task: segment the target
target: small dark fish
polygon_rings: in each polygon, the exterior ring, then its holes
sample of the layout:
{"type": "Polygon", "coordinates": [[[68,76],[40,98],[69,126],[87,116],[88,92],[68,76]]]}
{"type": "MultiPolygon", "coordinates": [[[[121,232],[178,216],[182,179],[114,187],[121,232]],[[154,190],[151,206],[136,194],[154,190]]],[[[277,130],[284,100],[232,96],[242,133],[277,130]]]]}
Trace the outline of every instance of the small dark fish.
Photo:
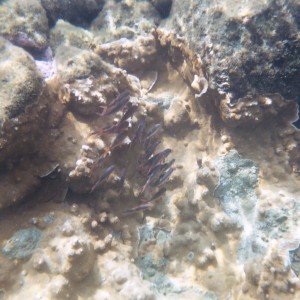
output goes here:
{"type": "Polygon", "coordinates": [[[144,202],[150,202],[154,201],[158,199],[166,192],[166,188],[162,188],[152,196],[150,200],[146,199],[142,200],[144,202]]]}
{"type": "Polygon", "coordinates": [[[54,173],[58,172],[60,168],[58,167],[60,167],[59,164],[55,164],[52,168],[45,173],[38,176],[38,177],[42,179],[47,177],[51,177],[49,178],[53,177],[53,174],[55,177],[54,173]]]}
{"type": "Polygon", "coordinates": [[[120,123],[116,124],[116,132],[119,132],[123,130],[127,130],[129,125],[128,121],[124,121],[122,122],[118,122],[120,123]]]}
{"type": "Polygon", "coordinates": [[[124,131],[122,132],[116,136],[110,147],[111,151],[112,150],[117,147],[120,146],[128,135],[126,131],[124,131]]]}
{"type": "Polygon", "coordinates": [[[119,190],[121,190],[123,188],[124,184],[127,171],[127,169],[125,168],[123,169],[122,170],[120,175],[119,190]]]}
{"type": "Polygon", "coordinates": [[[121,123],[125,121],[129,118],[132,117],[132,116],[135,112],[137,110],[138,106],[137,104],[131,104],[123,115],[119,123],[121,124],[121,123]]]}
{"type": "Polygon", "coordinates": [[[157,181],[152,184],[153,188],[155,186],[157,187],[164,183],[169,177],[172,174],[174,170],[174,168],[171,168],[169,169],[159,177],[157,181]]]}
{"type": "Polygon", "coordinates": [[[116,125],[111,125],[113,126],[109,126],[102,128],[98,128],[89,135],[89,136],[96,135],[98,137],[100,137],[104,135],[104,134],[107,135],[114,134],[116,131],[116,125]]]}
{"type": "Polygon", "coordinates": [[[132,145],[138,138],[141,141],[142,134],[146,125],[145,123],[145,119],[141,119],[138,124],[138,126],[136,131],[132,139],[132,145]]]}
{"type": "Polygon", "coordinates": [[[156,165],[161,161],[165,159],[172,151],[172,150],[168,148],[156,154],[149,159],[148,160],[144,165],[145,166],[149,166],[151,168],[156,165]]]}
{"type": "Polygon", "coordinates": [[[149,175],[146,182],[143,187],[140,193],[141,194],[143,194],[147,187],[150,185],[161,176],[162,169],[160,168],[158,168],[162,166],[163,165],[158,165],[160,166],[154,170],[149,175]]]}
{"type": "MultiPolygon", "coordinates": [[[[143,194],[146,189],[156,178],[156,176],[157,174],[152,174],[153,175],[149,176],[146,182],[142,188],[142,189],[139,195],[143,194]]],[[[158,176],[159,174],[158,172],[158,176]]]]}
{"type": "Polygon", "coordinates": [[[161,188],[158,192],[153,195],[149,201],[153,201],[156,200],[160,197],[166,192],[166,188],[161,188]]]}
{"type": "Polygon", "coordinates": [[[161,165],[157,165],[150,169],[147,175],[149,176],[151,173],[156,171],[156,168],[160,171],[162,172],[168,169],[175,161],[175,159],[173,159],[167,163],[165,163],[161,165]]]}
{"type": "Polygon", "coordinates": [[[104,155],[99,156],[101,157],[96,158],[95,162],[94,163],[94,167],[96,167],[100,165],[104,162],[107,157],[107,154],[106,156],[104,155]]]}
{"type": "Polygon", "coordinates": [[[161,172],[163,172],[165,169],[165,165],[167,164],[157,164],[150,168],[147,174],[148,177],[153,175],[154,174],[161,172]]]}
{"type": "Polygon", "coordinates": [[[106,168],[104,172],[98,180],[93,186],[90,192],[91,193],[95,190],[97,186],[103,182],[115,169],[117,167],[114,165],[109,166],[107,169],[106,168]]]}
{"type": "Polygon", "coordinates": [[[109,135],[119,133],[120,131],[128,128],[128,122],[124,121],[125,122],[120,122],[117,124],[112,125],[104,127],[105,128],[100,128],[91,133],[90,136],[92,135],[96,135],[100,137],[105,134],[105,135],[109,135]]]}
{"type": "Polygon", "coordinates": [[[103,111],[100,115],[101,116],[105,116],[110,115],[119,111],[128,103],[130,99],[130,95],[128,93],[128,95],[121,98],[119,102],[116,103],[116,104],[109,107],[105,107],[103,111]]]}
{"type": "Polygon", "coordinates": [[[134,213],[138,211],[149,209],[153,208],[154,205],[152,203],[148,202],[143,204],[142,204],[138,206],[134,207],[123,212],[123,214],[127,214],[134,213]]]}
{"type": "Polygon", "coordinates": [[[109,103],[107,107],[109,107],[109,108],[114,106],[119,102],[125,97],[128,97],[130,94],[128,90],[126,90],[124,91],[118,95],[116,99],[110,103],[109,103]]]}
{"type": "Polygon", "coordinates": [[[146,133],[146,135],[145,140],[149,139],[158,131],[161,126],[161,124],[156,124],[152,126],[146,133]]]}
{"type": "Polygon", "coordinates": [[[161,142],[162,141],[158,140],[156,141],[147,148],[145,152],[145,158],[148,159],[151,157],[151,156],[155,151],[157,147],[161,142]]]}

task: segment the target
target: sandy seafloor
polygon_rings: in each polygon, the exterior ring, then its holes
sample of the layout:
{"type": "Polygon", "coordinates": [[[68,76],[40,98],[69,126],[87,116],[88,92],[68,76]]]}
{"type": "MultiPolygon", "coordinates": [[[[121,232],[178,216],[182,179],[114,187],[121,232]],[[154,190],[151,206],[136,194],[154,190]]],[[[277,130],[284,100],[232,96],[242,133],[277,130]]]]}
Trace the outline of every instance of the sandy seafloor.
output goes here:
{"type": "Polygon", "coordinates": [[[299,57],[300,42],[299,33],[300,4],[296,1],[192,1],[102,0],[86,1],[9,0],[0,2],[0,239],[0,299],[48,300],[53,299],[88,300],[150,300],[154,299],[245,300],[263,299],[284,300],[300,299],[300,131],[296,126],[298,114],[300,68],[299,57]]]}

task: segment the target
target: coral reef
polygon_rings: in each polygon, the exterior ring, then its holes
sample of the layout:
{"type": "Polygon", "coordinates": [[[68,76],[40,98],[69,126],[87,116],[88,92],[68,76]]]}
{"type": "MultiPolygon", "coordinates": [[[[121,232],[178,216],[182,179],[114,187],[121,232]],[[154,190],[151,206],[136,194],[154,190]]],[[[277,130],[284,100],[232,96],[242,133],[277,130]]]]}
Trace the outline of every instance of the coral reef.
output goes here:
{"type": "MultiPolygon", "coordinates": [[[[2,245],[0,256],[0,298],[15,299],[20,295],[27,299],[150,299],[241,299],[245,300],[272,299],[292,300],[300,298],[299,259],[299,201],[300,139],[299,130],[290,124],[296,119],[297,104],[286,99],[298,93],[284,80],[274,89],[268,74],[276,55],[273,42],[286,38],[293,47],[298,39],[290,40],[296,20],[288,17],[297,15],[297,2],[271,1],[220,5],[220,1],[120,1],[42,1],[52,27],[48,42],[53,52],[40,51],[38,58],[47,60],[43,66],[51,76],[41,75],[34,60],[25,51],[1,39],[0,55],[3,90],[1,106],[0,199],[0,238],[2,245]],[[267,59],[261,63],[261,55],[254,68],[262,67],[262,76],[266,75],[265,86],[255,86],[243,60],[270,50],[267,59]],[[277,12],[278,27],[273,19],[266,23],[270,28],[260,27],[269,12],[277,12]],[[250,46],[249,39],[260,36],[267,43],[258,50],[256,39],[250,46]],[[182,26],[183,37],[165,28],[182,26]],[[279,27],[284,20],[288,21],[286,34],[280,33],[279,27]],[[225,67],[237,73],[228,76],[222,71],[225,67]],[[292,7],[296,10],[282,12],[282,7],[292,7]],[[274,28],[274,40],[269,36],[274,28]],[[236,50],[241,44],[248,47],[236,50]]],[[[295,69],[274,68],[274,87],[277,83],[279,74],[297,74],[297,61],[295,69]]],[[[2,9],[11,3],[1,2],[2,9]]]]}

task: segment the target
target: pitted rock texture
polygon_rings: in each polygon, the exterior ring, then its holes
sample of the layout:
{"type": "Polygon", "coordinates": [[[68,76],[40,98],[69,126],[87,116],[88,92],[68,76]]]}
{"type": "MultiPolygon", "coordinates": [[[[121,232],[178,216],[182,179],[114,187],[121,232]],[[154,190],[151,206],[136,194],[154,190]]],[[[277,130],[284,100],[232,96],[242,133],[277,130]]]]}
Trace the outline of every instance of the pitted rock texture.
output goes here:
{"type": "Polygon", "coordinates": [[[24,48],[30,51],[41,51],[47,47],[48,41],[47,37],[49,29],[46,13],[39,0],[30,0],[26,1],[16,0],[0,2],[0,35],[4,36],[14,44],[24,48]]]}
{"type": "Polygon", "coordinates": [[[281,119],[289,122],[294,121],[297,117],[297,106],[295,102],[291,101],[287,101],[279,94],[265,94],[267,95],[256,96],[258,97],[248,96],[238,100],[240,101],[235,103],[231,103],[229,97],[225,98],[220,101],[219,106],[220,115],[222,119],[227,125],[232,127],[245,126],[251,126],[256,125],[260,123],[269,119],[276,119],[279,123],[281,119]]]}
{"type": "Polygon", "coordinates": [[[188,39],[190,44],[195,51],[200,53],[206,66],[210,81],[210,86],[224,92],[230,93],[233,101],[251,94],[279,93],[286,98],[300,101],[300,87],[297,82],[300,75],[300,55],[299,23],[300,3],[296,0],[289,1],[285,0],[251,1],[213,1],[208,0],[202,1],[188,1],[174,0],[171,13],[163,27],[178,32],[188,39]]]}

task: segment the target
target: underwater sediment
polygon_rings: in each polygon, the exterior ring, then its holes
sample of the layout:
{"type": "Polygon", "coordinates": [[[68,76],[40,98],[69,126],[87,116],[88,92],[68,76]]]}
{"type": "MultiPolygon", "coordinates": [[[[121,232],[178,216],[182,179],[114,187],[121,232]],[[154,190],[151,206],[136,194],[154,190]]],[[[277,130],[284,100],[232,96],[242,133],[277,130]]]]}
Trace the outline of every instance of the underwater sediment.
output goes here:
{"type": "Polygon", "coordinates": [[[24,1],[0,1],[0,237],[2,244],[0,259],[0,299],[7,299],[190,299],[300,299],[299,259],[300,255],[300,187],[300,132],[292,123],[297,120],[299,96],[299,3],[295,1],[242,1],[238,4],[233,1],[149,1],[48,1],[32,0],[24,1]]]}

